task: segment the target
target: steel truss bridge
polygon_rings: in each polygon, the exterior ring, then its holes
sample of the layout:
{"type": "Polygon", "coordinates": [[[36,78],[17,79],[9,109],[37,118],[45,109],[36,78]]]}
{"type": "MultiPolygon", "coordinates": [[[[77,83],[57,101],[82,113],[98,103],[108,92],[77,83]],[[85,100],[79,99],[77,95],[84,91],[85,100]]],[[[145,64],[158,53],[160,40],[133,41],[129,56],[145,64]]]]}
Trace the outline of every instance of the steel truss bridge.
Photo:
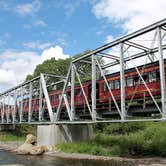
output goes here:
{"type": "Polygon", "coordinates": [[[19,124],[23,123],[32,124],[82,124],[104,122],[119,122],[142,121],[166,121],[166,94],[164,62],[164,55],[166,47],[165,41],[166,35],[166,19],[165,19],[127,35],[107,44],[87,53],[80,57],[72,61],[68,70],[68,73],[66,77],[48,74],[40,74],[40,76],[6,91],[0,94],[0,124],[19,124]],[[150,98],[157,110],[159,115],[158,117],[134,117],[128,116],[127,103],[125,96],[125,71],[131,66],[134,68],[149,94],[150,98]],[[118,117],[116,118],[104,118],[99,115],[99,111],[97,110],[96,83],[99,75],[104,80],[114,104],[118,117]],[[152,93],[138,67],[138,62],[142,62],[144,65],[148,62],[153,62],[155,61],[159,61],[160,85],[161,94],[160,99],[160,105],[152,93]],[[114,71],[118,69],[120,73],[120,100],[117,101],[110,87],[105,73],[109,71],[114,71]],[[82,118],[77,115],[75,102],[76,84],[80,86],[84,97],[85,105],[87,109],[86,114],[88,114],[90,118],[82,118]],[[92,101],[88,101],[83,85],[82,74],[79,70],[79,65],[82,64],[88,65],[90,70],[91,84],[92,87],[91,92],[92,101]],[[54,89],[58,86],[62,88],[57,109],[52,108],[51,102],[49,97],[50,89],[54,89]],[[39,104],[38,110],[34,110],[34,97],[39,104]],[[65,106],[65,113],[67,118],[62,118],[62,113],[65,106]],[[101,58],[107,59],[104,64],[100,60],[101,58]],[[71,90],[70,97],[68,94],[68,86],[71,90]],[[24,107],[28,108],[25,116],[24,107]],[[28,101],[26,106],[25,99],[28,101]],[[45,118],[46,114],[48,118],[45,118]]]}

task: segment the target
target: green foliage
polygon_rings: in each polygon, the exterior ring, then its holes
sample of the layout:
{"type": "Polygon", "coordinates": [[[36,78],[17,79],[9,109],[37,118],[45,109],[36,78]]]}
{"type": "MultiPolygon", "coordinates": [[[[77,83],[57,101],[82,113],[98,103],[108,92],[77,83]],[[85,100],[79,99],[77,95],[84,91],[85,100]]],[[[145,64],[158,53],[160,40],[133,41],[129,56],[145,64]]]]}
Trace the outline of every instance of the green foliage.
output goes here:
{"type": "Polygon", "coordinates": [[[146,124],[145,123],[141,123],[134,122],[130,123],[116,123],[112,124],[114,123],[110,124],[97,124],[94,126],[95,130],[95,131],[106,134],[114,134],[114,135],[118,134],[122,134],[122,135],[131,133],[132,132],[138,132],[139,130],[143,130],[146,126],[146,124]]]}
{"type": "Polygon", "coordinates": [[[159,156],[166,157],[166,123],[162,122],[153,122],[145,123],[141,122],[143,123],[137,123],[115,124],[110,124],[112,125],[104,124],[98,124],[94,126],[95,130],[98,134],[96,134],[95,138],[90,142],[74,143],[70,143],[62,144],[58,145],[58,148],[62,150],[62,151],[69,152],[85,153],[98,155],[111,156],[126,156],[124,157],[133,156],[159,156]]]}
{"type": "MultiPolygon", "coordinates": [[[[66,76],[68,72],[69,67],[72,60],[80,57],[89,52],[91,51],[89,50],[86,51],[82,53],[78,54],[77,54],[71,58],[64,59],[60,59],[56,60],[53,58],[49,60],[44,61],[42,64],[37,65],[32,75],[28,74],[25,80],[26,81],[30,80],[40,75],[40,73],[53,74],[62,76],[66,76]]],[[[77,70],[80,75],[80,77],[83,83],[84,82],[88,80],[91,80],[91,64],[89,63],[83,63],[81,62],[76,64],[77,70]]],[[[60,79],[54,78],[52,78],[51,81],[55,82],[59,80],[60,79]]],[[[100,63],[104,63],[104,61],[100,58],[98,58],[98,60],[100,63]]],[[[86,58],[86,62],[87,61],[91,62],[91,57],[86,58]]],[[[99,78],[99,75],[98,76],[99,78]]]]}
{"type": "Polygon", "coordinates": [[[0,132],[0,141],[4,142],[13,141],[24,141],[27,134],[31,134],[36,135],[37,131],[37,127],[38,126],[34,125],[23,124],[21,125],[16,126],[16,129],[14,130],[4,130],[0,132]]]}
{"type": "MultiPolygon", "coordinates": [[[[28,81],[28,80],[36,77],[40,75],[40,73],[54,74],[64,76],[66,76],[68,71],[69,66],[72,59],[70,58],[68,58],[64,60],[63,59],[59,59],[59,60],[52,59],[45,61],[41,64],[37,65],[33,73],[33,75],[29,75],[26,77],[26,81],[28,81]]],[[[56,81],[56,79],[54,78],[55,80],[53,81],[56,81]]]]}
{"type": "Polygon", "coordinates": [[[97,155],[101,155],[110,156],[111,155],[111,151],[108,149],[106,149],[99,145],[89,142],[79,142],[75,143],[65,143],[57,145],[55,146],[62,151],[69,153],[81,153],[88,154],[97,155]]]}
{"type": "Polygon", "coordinates": [[[0,132],[0,141],[3,142],[17,141],[21,141],[25,140],[25,137],[23,136],[18,135],[15,133],[14,133],[2,132],[4,133],[0,132]]]}

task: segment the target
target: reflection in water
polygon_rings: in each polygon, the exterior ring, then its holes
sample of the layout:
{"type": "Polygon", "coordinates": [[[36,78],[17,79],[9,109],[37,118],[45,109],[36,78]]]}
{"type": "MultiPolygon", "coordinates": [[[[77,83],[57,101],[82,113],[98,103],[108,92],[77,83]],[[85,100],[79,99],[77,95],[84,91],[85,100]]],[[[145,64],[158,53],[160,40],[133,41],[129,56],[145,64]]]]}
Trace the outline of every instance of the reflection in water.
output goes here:
{"type": "Polygon", "coordinates": [[[0,165],[8,164],[6,165],[13,164],[18,164],[28,166],[109,166],[107,165],[114,166],[118,166],[117,164],[106,161],[96,161],[80,160],[62,159],[57,159],[59,158],[44,155],[40,156],[36,156],[22,155],[16,155],[16,154],[4,151],[0,151],[0,165]]]}

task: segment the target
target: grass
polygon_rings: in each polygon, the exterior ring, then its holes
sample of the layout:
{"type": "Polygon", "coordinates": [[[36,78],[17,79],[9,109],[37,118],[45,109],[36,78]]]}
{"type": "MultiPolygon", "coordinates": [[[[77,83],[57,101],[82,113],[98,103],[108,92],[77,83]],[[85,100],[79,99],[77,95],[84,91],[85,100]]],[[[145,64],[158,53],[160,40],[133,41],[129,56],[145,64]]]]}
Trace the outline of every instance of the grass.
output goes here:
{"type": "MultiPolygon", "coordinates": [[[[71,153],[80,153],[96,155],[111,156],[122,156],[129,157],[137,156],[135,157],[142,156],[159,156],[166,157],[166,123],[162,122],[142,122],[136,123],[125,123],[109,124],[111,125],[105,124],[97,124],[93,126],[95,134],[95,136],[93,140],[87,142],[63,143],[56,146],[59,150],[64,152],[71,153]]],[[[16,131],[0,131],[0,141],[6,142],[7,141],[21,141],[25,140],[25,136],[30,133],[36,134],[36,126],[26,125],[19,125],[16,131]]]]}
{"type": "Polygon", "coordinates": [[[83,153],[96,155],[113,156],[126,156],[124,157],[133,156],[159,156],[166,157],[166,123],[162,122],[151,122],[147,123],[137,123],[113,124],[109,125],[103,124],[99,124],[95,126],[94,127],[96,133],[95,138],[91,141],[87,142],[65,143],[57,145],[57,148],[61,150],[62,151],[70,153],[83,153]]]}
{"type": "Polygon", "coordinates": [[[21,135],[21,136],[14,133],[4,132],[0,132],[0,141],[3,142],[17,141],[24,141],[25,140],[25,136],[21,135]]]}
{"type": "Polygon", "coordinates": [[[3,142],[18,141],[24,141],[27,134],[31,133],[32,134],[36,135],[36,125],[20,125],[16,127],[16,130],[4,130],[0,131],[0,141],[3,142]]]}

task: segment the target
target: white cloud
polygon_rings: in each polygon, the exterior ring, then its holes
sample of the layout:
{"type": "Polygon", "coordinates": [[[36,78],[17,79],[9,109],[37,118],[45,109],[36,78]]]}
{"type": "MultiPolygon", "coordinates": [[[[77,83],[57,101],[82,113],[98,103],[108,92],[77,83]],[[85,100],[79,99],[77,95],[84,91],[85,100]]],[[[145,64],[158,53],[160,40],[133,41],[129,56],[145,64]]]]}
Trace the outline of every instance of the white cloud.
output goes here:
{"type": "Polygon", "coordinates": [[[30,49],[37,49],[42,50],[47,48],[51,46],[51,43],[47,42],[45,43],[41,43],[38,41],[34,42],[27,42],[23,43],[23,46],[30,49]]]}
{"type": "Polygon", "coordinates": [[[106,38],[105,44],[106,43],[112,42],[114,38],[113,37],[112,35],[108,35],[106,38]]]}
{"type": "Polygon", "coordinates": [[[45,27],[46,25],[46,23],[42,20],[38,20],[34,22],[34,26],[39,27],[45,27]]]}
{"type": "Polygon", "coordinates": [[[17,83],[17,81],[16,81],[14,72],[10,70],[0,69],[0,79],[1,77],[0,82],[1,86],[4,85],[2,86],[7,85],[12,85],[17,83]]]}
{"type": "Polygon", "coordinates": [[[0,72],[0,90],[3,91],[8,88],[14,86],[19,83],[23,82],[27,74],[28,74],[32,73],[35,68],[36,65],[40,63],[41,63],[41,59],[39,55],[37,53],[33,52],[24,52],[10,51],[6,51],[0,54],[1,59],[0,72]]]}
{"type": "Polygon", "coordinates": [[[154,22],[165,18],[166,12],[165,8],[166,6],[166,1],[164,0],[137,0],[101,0],[95,4],[93,8],[93,11],[97,18],[106,18],[110,21],[116,23],[114,24],[118,24],[126,31],[124,32],[129,32],[134,31],[145,26],[154,22]]]}
{"type": "Polygon", "coordinates": [[[56,47],[52,47],[48,49],[44,50],[41,56],[42,60],[44,61],[48,59],[55,58],[56,60],[59,59],[64,59],[69,58],[69,55],[68,54],[64,54],[63,51],[63,49],[59,46],[54,46],[56,47]]]}
{"type": "Polygon", "coordinates": [[[16,51],[12,51],[8,50],[1,53],[0,54],[0,91],[2,92],[24,81],[27,74],[32,74],[36,66],[37,65],[48,59],[55,58],[56,60],[59,59],[65,59],[69,57],[69,55],[63,53],[63,49],[59,46],[54,46],[56,47],[50,47],[50,48],[43,51],[41,55],[40,56],[37,52],[23,51],[22,52],[16,51]]]}
{"type": "MultiPolygon", "coordinates": [[[[164,0],[133,0],[100,0],[95,3],[92,10],[95,15],[98,19],[107,19],[107,20],[115,25],[115,27],[119,27],[126,33],[130,33],[160,20],[165,19],[166,11],[165,9],[166,5],[166,1],[164,0]]],[[[131,40],[132,41],[136,43],[147,47],[152,48],[156,47],[156,43],[152,42],[154,34],[154,32],[151,32],[131,40]]],[[[134,60],[136,65],[144,64],[145,62],[145,57],[134,60]]],[[[118,48],[111,48],[113,49],[108,52],[111,54],[119,56],[119,50],[115,50],[118,48]]],[[[137,53],[141,51],[132,47],[127,51],[131,54],[137,53]]],[[[106,42],[108,42],[112,40],[111,34],[106,37],[106,42]]],[[[131,67],[134,65],[130,62],[128,62],[128,66],[131,67]]],[[[108,59],[107,62],[109,61],[108,59]]]]}
{"type": "Polygon", "coordinates": [[[17,5],[15,9],[16,13],[22,16],[31,16],[38,12],[41,6],[41,4],[39,0],[36,0],[31,3],[29,3],[21,4],[17,5]]]}

